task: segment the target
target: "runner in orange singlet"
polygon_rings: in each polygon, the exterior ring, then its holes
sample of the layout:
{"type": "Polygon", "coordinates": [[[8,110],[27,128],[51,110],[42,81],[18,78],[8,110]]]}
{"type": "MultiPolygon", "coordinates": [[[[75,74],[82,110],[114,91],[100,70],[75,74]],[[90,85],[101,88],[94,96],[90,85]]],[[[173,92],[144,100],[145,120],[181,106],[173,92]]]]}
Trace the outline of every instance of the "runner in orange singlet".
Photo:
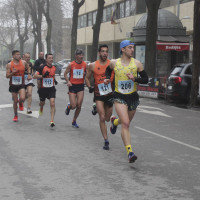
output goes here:
{"type": "Polygon", "coordinates": [[[53,55],[50,53],[49,53],[45,55],[46,60],[46,64],[42,67],[38,68],[38,72],[37,70],[33,78],[40,78],[41,80],[41,86],[38,90],[38,92],[40,100],[40,107],[39,114],[42,115],[43,113],[43,109],[45,102],[46,98],[50,100],[51,116],[50,127],[52,127],[52,129],[55,125],[54,121],[55,111],[55,105],[56,91],[55,86],[57,83],[57,81],[55,79],[55,75],[56,67],[52,65],[53,61],[53,55]]]}
{"type": "MultiPolygon", "coordinates": [[[[99,47],[99,60],[96,61],[90,64],[89,67],[86,77],[86,83],[89,89],[89,92],[92,93],[94,89],[94,97],[96,104],[97,110],[99,114],[99,123],[102,135],[104,139],[104,144],[103,149],[105,150],[109,150],[109,142],[107,132],[106,120],[108,123],[112,114],[112,109],[113,105],[112,98],[112,92],[113,92],[112,88],[111,83],[107,85],[104,84],[104,79],[106,78],[105,73],[106,69],[109,65],[111,61],[107,59],[108,55],[108,46],[106,45],[102,45],[100,46],[99,47]],[[95,84],[94,88],[91,87],[90,80],[90,79],[93,73],[95,84]]],[[[114,71],[111,77],[112,81],[114,76],[114,71]]]]}
{"type": "Polygon", "coordinates": [[[69,115],[70,110],[72,109],[72,110],[76,109],[74,115],[72,123],[72,126],[75,128],[79,128],[79,127],[76,122],[77,119],[80,113],[83,100],[84,96],[84,83],[86,71],[87,64],[83,60],[84,53],[83,52],[81,49],[77,49],[75,52],[75,61],[71,62],[66,69],[65,73],[64,74],[66,82],[67,80],[67,85],[69,88],[69,96],[70,104],[69,102],[65,111],[66,115],[69,115]],[[67,77],[68,73],[70,73],[70,78],[67,77]]]}
{"type": "Polygon", "coordinates": [[[17,105],[18,101],[18,93],[19,95],[19,108],[22,112],[23,108],[24,110],[23,103],[25,100],[26,93],[25,90],[25,86],[24,75],[25,69],[26,69],[28,73],[28,78],[26,79],[30,80],[32,79],[31,74],[31,70],[28,64],[23,60],[21,60],[21,56],[19,51],[18,50],[14,50],[13,52],[12,50],[12,55],[13,59],[7,64],[6,69],[6,78],[8,78],[10,79],[9,86],[10,84],[9,90],[12,94],[13,102],[14,116],[13,121],[16,122],[18,121],[17,105]]]}

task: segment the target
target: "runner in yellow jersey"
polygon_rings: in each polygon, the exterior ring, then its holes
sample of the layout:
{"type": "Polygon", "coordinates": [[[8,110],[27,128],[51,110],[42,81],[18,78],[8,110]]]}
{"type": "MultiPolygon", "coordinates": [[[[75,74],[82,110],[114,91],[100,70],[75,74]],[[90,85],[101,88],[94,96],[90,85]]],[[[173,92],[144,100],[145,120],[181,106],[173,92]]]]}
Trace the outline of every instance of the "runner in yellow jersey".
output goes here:
{"type": "Polygon", "coordinates": [[[125,40],[120,43],[120,49],[121,57],[115,60],[111,60],[109,67],[106,70],[106,78],[103,83],[108,84],[110,81],[110,75],[113,69],[115,73],[115,90],[113,95],[115,108],[117,114],[119,118],[117,118],[114,116],[111,117],[111,125],[110,130],[112,134],[116,134],[115,133],[117,129],[117,125],[121,124],[121,136],[124,144],[127,151],[128,157],[130,163],[137,161],[137,156],[133,153],[131,145],[131,137],[129,129],[130,123],[134,116],[136,111],[136,109],[139,104],[139,96],[137,92],[137,83],[144,83],[142,84],[148,83],[148,77],[145,71],[141,62],[133,58],[134,48],[134,43],[128,40],[125,40]],[[139,72],[140,77],[137,76],[139,72]]]}

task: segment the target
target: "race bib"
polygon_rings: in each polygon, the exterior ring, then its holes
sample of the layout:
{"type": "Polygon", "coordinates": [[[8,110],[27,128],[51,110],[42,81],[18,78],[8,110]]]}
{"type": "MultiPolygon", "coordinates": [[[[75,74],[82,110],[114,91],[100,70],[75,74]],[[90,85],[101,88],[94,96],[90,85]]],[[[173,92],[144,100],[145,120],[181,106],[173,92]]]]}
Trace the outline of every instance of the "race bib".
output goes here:
{"type": "Polygon", "coordinates": [[[118,81],[118,91],[121,93],[125,94],[129,93],[133,91],[134,82],[132,80],[128,80],[126,81],[118,81]]]}
{"type": "Polygon", "coordinates": [[[73,72],[73,78],[76,79],[82,79],[83,77],[83,69],[74,69],[73,72]]]}
{"type": "Polygon", "coordinates": [[[43,78],[43,87],[47,88],[52,87],[53,87],[53,78],[43,78]]]}
{"type": "Polygon", "coordinates": [[[22,76],[12,76],[12,84],[15,85],[21,85],[22,83],[22,76]]]}
{"type": "Polygon", "coordinates": [[[28,83],[28,75],[24,75],[25,85],[29,84],[28,83]]]}
{"type": "Polygon", "coordinates": [[[108,94],[112,92],[111,83],[110,83],[106,85],[103,83],[102,84],[98,84],[98,87],[100,95],[104,95],[108,94]]]}

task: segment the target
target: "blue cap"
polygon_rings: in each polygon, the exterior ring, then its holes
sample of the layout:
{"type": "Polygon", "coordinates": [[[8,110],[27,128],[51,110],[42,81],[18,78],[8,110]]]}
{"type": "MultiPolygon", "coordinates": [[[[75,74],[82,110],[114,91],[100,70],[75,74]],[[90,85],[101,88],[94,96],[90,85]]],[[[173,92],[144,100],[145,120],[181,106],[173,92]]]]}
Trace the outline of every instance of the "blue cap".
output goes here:
{"type": "Polygon", "coordinates": [[[121,49],[129,45],[134,45],[134,43],[132,41],[128,40],[123,40],[120,44],[120,53],[122,53],[121,49]]]}

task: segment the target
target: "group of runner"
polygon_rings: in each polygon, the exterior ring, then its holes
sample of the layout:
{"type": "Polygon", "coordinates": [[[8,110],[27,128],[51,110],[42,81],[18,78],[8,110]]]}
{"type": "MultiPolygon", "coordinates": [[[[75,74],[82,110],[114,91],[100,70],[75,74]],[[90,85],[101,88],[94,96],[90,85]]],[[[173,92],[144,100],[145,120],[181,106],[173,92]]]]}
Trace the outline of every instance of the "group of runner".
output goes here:
{"type": "MultiPolygon", "coordinates": [[[[134,162],[138,158],[132,151],[130,131],[129,129],[130,123],[135,115],[136,109],[139,104],[139,97],[137,93],[137,83],[148,83],[148,77],[141,63],[137,60],[133,58],[134,48],[134,43],[128,40],[125,40],[120,43],[120,51],[121,57],[117,59],[108,60],[108,45],[100,45],[98,51],[99,55],[99,59],[88,66],[83,60],[84,54],[80,48],[75,51],[75,60],[68,65],[64,74],[69,90],[69,102],[65,111],[66,115],[69,115],[70,111],[75,109],[72,124],[73,128],[78,128],[77,119],[80,113],[84,95],[84,83],[86,83],[90,93],[94,92],[94,101],[96,104],[92,107],[95,108],[92,113],[96,115],[96,109],[99,115],[99,125],[104,141],[103,149],[109,150],[109,143],[106,122],[111,121],[110,133],[115,134],[119,124],[121,124],[121,136],[128,155],[128,159],[130,163],[134,162]],[[113,107],[113,103],[115,106],[115,110],[118,116],[118,117],[112,115],[113,107]],[[93,75],[94,81],[94,87],[91,86],[90,80],[93,75]]],[[[10,86],[9,90],[12,94],[13,98],[13,106],[15,115],[13,121],[17,121],[17,114],[18,92],[19,94],[19,110],[25,99],[25,86],[24,84],[25,78],[24,74],[26,69],[27,76],[26,80],[29,82],[34,78],[41,82],[38,91],[40,102],[40,116],[43,112],[43,108],[46,98],[50,100],[51,116],[50,126],[55,127],[54,119],[55,113],[55,102],[56,92],[55,85],[57,82],[55,79],[55,73],[56,67],[52,65],[53,61],[53,54],[46,54],[45,59],[46,63],[40,66],[32,77],[31,67],[28,64],[28,58],[23,61],[21,60],[19,51],[13,51],[13,59],[7,66],[6,78],[10,78],[10,86]]],[[[26,112],[30,111],[30,103],[26,112]]]]}

